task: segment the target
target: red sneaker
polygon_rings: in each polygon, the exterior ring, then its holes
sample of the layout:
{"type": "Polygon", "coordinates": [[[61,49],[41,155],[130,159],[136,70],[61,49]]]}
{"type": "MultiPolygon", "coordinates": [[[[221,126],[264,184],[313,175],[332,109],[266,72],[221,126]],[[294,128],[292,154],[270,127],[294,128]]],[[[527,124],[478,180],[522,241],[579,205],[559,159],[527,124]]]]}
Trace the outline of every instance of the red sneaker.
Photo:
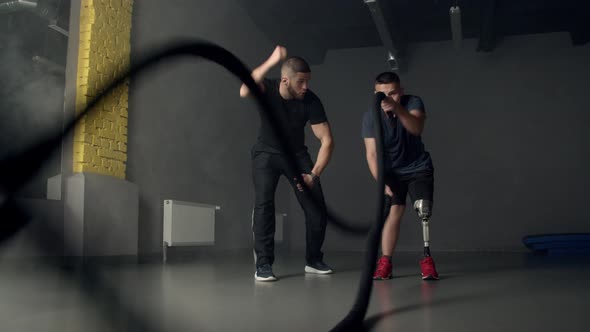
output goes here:
{"type": "Polygon", "coordinates": [[[435,265],[433,260],[431,256],[423,258],[420,262],[421,269],[422,275],[422,279],[425,280],[438,280],[439,276],[436,270],[435,265]]]}
{"type": "Polygon", "coordinates": [[[388,258],[383,256],[378,261],[376,270],[373,277],[374,280],[384,280],[391,279],[392,277],[392,264],[388,258]]]}

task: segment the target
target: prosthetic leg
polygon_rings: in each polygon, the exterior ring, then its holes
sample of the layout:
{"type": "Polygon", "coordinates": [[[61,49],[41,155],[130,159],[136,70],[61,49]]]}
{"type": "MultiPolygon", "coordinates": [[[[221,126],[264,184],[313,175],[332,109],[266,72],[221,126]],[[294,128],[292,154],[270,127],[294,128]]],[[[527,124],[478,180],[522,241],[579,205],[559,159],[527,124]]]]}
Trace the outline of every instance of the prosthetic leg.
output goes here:
{"type": "Polygon", "coordinates": [[[415,201],[414,206],[415,210],[422,222],[423,229],[424,249],[424,258],[420,262],[423,280],[439,280],[438,272],[436,270],[434,262],[430,254],[429,241],[429,219],[432,213],[432,201],[426,200],[419,200],[415,201]]]}
{"type": "Polygon", "coordinates": [[[432,214],[432,201],[420,199],[415,201],[414,205],[414,209],[422,222],[423,229],[424,251],[424,257],[430,257],[429,240],[429,219],[432,214]]]}

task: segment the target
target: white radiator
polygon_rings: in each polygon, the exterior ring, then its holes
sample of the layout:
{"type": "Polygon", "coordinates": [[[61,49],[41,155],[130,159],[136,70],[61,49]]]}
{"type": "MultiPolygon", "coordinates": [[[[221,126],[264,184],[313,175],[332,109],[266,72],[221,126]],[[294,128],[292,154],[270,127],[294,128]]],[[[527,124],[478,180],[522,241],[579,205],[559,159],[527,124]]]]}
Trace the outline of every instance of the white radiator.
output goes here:
{"type": "Polygon", "coordinates": [[[164,246],[203,245],[211,245],[215,243],[215,215],[217,210],[221,210],[219,206],[189,202],[174,200],[164,200],[163,211],[163,238],[164,246]]]}

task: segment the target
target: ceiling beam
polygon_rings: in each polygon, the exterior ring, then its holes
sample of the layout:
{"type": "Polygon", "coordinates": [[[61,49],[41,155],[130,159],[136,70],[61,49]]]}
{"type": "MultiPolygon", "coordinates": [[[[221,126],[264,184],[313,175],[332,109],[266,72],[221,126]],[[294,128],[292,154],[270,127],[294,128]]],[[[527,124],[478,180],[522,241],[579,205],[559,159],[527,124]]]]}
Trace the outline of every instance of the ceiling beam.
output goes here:
{"type": "Polygon", "coordinates": [[[582,4],[578,4],[578,7],[573,8],[570,16],[570,24],[569,31],[573,46],[577,46],[584,45],[590,42],[590,6],[587,2],[582,4]]]}

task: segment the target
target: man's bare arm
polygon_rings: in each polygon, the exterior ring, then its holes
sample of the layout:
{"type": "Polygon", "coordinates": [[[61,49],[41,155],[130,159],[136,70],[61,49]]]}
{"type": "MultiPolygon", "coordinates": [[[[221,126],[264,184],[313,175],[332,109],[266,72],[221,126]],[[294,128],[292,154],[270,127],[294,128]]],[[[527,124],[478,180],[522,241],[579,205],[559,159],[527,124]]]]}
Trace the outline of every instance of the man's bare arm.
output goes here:
{"type": "MultiPolygon", "coordinates": [[[[273,52],[267,60],[259,66],[252,71],[251,75],[255,82],[258,83],[261,89],[265,89],[261,83],[264,78],[270,69],[278,64],[287,57],[287,49],[281,46],[277,46],[273,52]]],[[[240,88],[240,97],[244,98],[250,96],[250,91],[246,85],[242,84],[240,88]]]]}

